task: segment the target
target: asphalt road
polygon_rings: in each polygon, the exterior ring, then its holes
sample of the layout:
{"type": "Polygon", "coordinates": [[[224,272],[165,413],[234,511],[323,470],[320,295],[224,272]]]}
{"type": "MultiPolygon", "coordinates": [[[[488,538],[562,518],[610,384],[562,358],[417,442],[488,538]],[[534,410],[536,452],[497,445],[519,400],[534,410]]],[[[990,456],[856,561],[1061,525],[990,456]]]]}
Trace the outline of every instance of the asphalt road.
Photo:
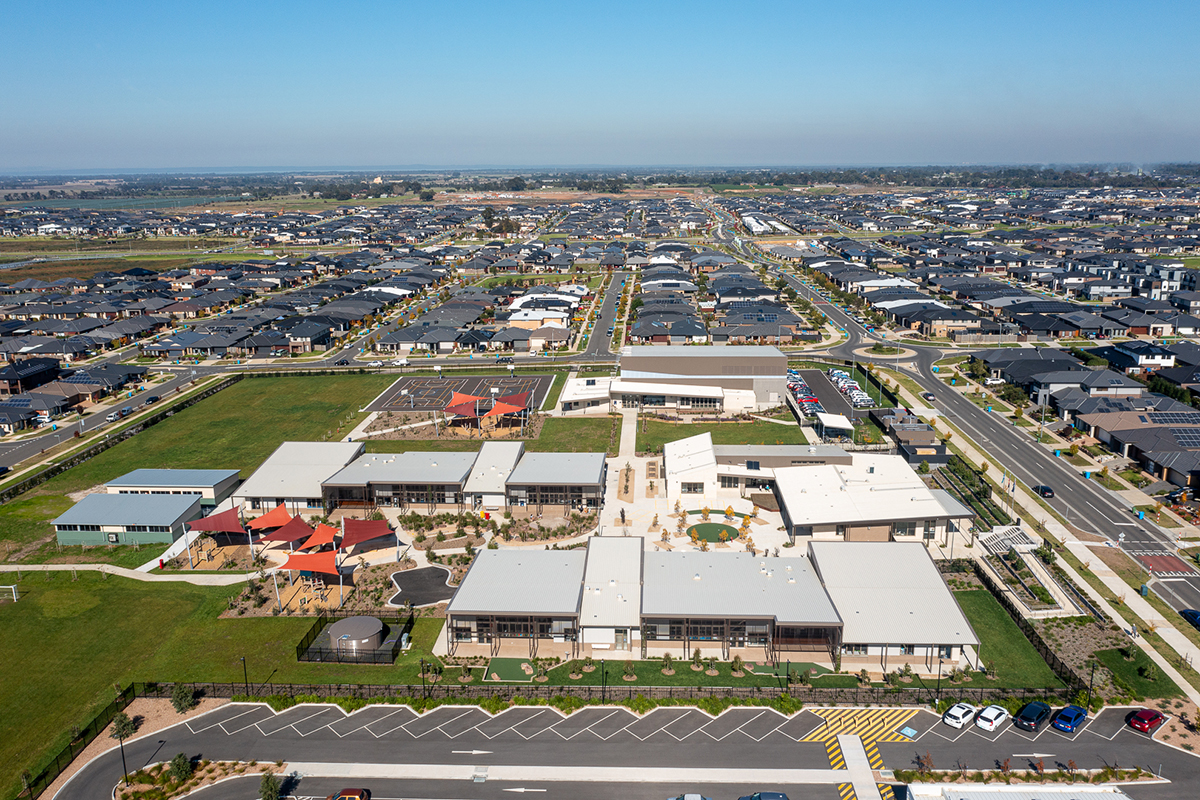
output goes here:
{"type": "Polygon", "coordinates": [[[610,351],[612,336],[608,334],[608,328],[616,324],[616,306],[623,289],[622,281],[629,278],[630,272],[614,272],[606,290],[605,295],[586,346],[580,358],[582,360],[608,360],[616,357],[610,351]]]}
{"type": "MultiPolygon", "coordinates": [[[[1054,488],[1056,496],[1046,502],[1073,526],[1085,532],[1103,536],[1119,544],[1130,555],[1169,555],[1175,552],[1172,536],[1153,525],[1140,520],[1112,494],[1093,481],[1086,480],[1064,459],[1054,457],[1052,449],[1038,444],[1030,435],[998,415],[987,412],[944,384],[933,371],[933,364],[945,354],[938,348],[905,345],[916,354],[900,361],[916,368],[904,372],[925,390],[934,392],[938,411],[1026,486],[1046,484],[1054,488]]],[[[840,358],[874,362],[882,366],[895,367],[896,358],[861,356],[852,351],[883,339],[867,331],[833,304],[821,303],[817,306],[837,325],[845,329],[848,341],[829,350],[830,354],[840,358]]],[[[1168,605],[1178,610],[1200,607],[1200,574],[1188,567],[1189,573],[1152,580],[1149,585],[1168,605]]],[[[773,268],[774,272],[800,291],[804,286],[796,276],[773,268]]],[[[954,354],[970,353],[970,350],[953,350],[954,354]]]]}
{"type": "MultiPolygon", "coordinates": [[[[294,763],[431,765],[430,773],[467,775],[505,767],[527,772],[529,780],[513,780],[526,788],[578,789],[574,797],[614,797],[611,784],[534,782],[542,767],[583,767],[616,770],[612,780],[622,782],[621,796],[665,798],[686,787],[655,785],[655,769],[756,771],[768,779],[780,769],[830,770],[829,757],[821,741],[800,741],[819,731],[823,721],[809,711],[787,718],[767,708],[733,708],[714,718],[689,708],[661,708],[639,717],[622,708],[588,707],[566,717],[547,707],[513,707],[494,717],[477,708],[445,706],[419,716],[405,707],[371,706],[347,717],[338,707],[298,706],[278,714],[261,705],[233,704],[124,745],[130,770],[183,753],[204,759],[294,763]]],[[[929,752],[939,770],[961,764],[984,769],[1011,758],[1013,768],[1023,768],[1028,760],[1043,759],[1048,768],[1073,760],[1080,769],[1115,764],[1148,767],[1177,782],[1140,789],[1134,797],[1173,800],[1195,797],[1194,775],[1200,774],[1198,758],[1123,727],[1127,709],[1105,709],[1081,732],[1069,737],[1047,729],[1034,736],[1007,725],[995,734],[947,728],[928,712],[920,712],[906,723],[918,731],[915,741],[878,745],[886,768],[908,768],[917,753],[929,752]]],[[[122,775],[120,752],[112,750],[84,767],[57,796],[58,800],[105,798],[122,775]]],[[[415,789],[409,782],[385,785],[369,783],[377,797],[486,797],[521,786],[471,783],[434,781],[415,789]]],[[[711,797],[731,797],[772,786],[740,785],[740,777],[721,779],[709,773],[711,797]]],[[[368,783],[344,777],[333,781],[311,780],[296,793],[322,796],[341,787],[368,783]]],[[[822,796],[826,786],[807,784],[792,797],[822,796]]],[[[333,766],[322,774],[337,774],[333,766]]]]}

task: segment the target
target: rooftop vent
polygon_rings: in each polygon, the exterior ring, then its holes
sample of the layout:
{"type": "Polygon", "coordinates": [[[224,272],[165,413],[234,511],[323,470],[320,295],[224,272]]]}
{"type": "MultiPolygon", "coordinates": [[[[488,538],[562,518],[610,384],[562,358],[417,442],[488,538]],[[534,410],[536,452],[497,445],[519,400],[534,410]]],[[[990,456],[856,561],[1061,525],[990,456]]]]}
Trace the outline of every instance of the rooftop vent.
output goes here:
{"type": "Polygon", "coordinates": [[[693,580],[697,581],[701,580],[701,576],[698,572],[694,574],[693,580]]]}

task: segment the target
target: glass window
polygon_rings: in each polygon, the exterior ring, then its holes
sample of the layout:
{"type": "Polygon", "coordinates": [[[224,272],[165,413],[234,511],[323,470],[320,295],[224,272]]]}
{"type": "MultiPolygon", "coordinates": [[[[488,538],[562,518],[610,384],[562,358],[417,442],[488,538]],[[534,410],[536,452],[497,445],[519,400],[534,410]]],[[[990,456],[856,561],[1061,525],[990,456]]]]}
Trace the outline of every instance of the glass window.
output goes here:
{"type": "Polygon", "coordinates": [[[895,522],[893,526],[893,534],[896,536],[916,536],[916,523],[910,521],[908,522],[895,522]]]}
{"type": "Polygon", "coordinates": [[[746,463],[747,470],[758,471],[760,468],[760,462],[755,460],[748,460],[746,463]]]}
{"type": "Polygon", "coordinates": [[[915,645],[908,644],[899,646],[900,654],[904,656],[911,656],[915,655],[915,645]]]}
{"type": "Polygon", "coordinates": [[[935,538],[937,521],[935,520],[926,520],[924,523],[924,534],[923,538],[927,540],[931,540],[935,538]]]}
{"type": "Polygon", "coordinates": [[[843,652],[848,655],[863,656],[867,655],[867,645],[861,644],[847,644],[843,646],[843,652]]]}
{"type": "Polygon", "coordinates": [[[692,494],[703,494],[704,490],[704,483],[681,483],[681,493],[692,494]]]}
{"type": "Polygon", "coordinates": [[[740,485],[740,479],[735,476],[723,476],[719,476],[720,486],[723,488],[738,488],[740,485]]]}
{"type": "Polygon", "coordinates": [[[666,398],[662,395],[642,395],[642,404],[645,406],[666,406],[666,398]]]}

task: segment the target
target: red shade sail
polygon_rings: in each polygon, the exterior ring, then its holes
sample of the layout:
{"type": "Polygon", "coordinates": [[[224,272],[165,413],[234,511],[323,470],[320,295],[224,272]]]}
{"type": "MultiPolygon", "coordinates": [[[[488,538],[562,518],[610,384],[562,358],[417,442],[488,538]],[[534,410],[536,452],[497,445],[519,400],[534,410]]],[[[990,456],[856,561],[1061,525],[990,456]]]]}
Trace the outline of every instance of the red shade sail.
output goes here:
{"type": "Polygon", "coordinates": [[[319,524],[314,534],[296,549],[305,550],[333,543],[339,531],[335,528],[324,524],[319,524]]]}
{"type": "Polygon", "coordinates": [[[189,531],[200,531],[218,533],[229,533],[244,534],[245,530],[242,526],[238,508],[233,509],[188,523],[189,531]]]}
{"type": "Polygon", "coordinates": [[[279,569],[305,571],[336,575],[339,574],[336,559],[336,551],[324,551],[319,553],[306,554],[294,553],[289,556],[288,561],[279,569]]]}
{"type": "Polygon", "coordinates": [[[524,406],[520,406],[498,401],[493,407],[483,415],[485,418],[493,416],[518,413],[524,410],[524,406]]]}
{"type": "Polygon", "coordinates": [[[259,542],[292,542],[311,537],[314,533],[313,529],[305,523],[300,517],[296,517],[279,529],[260,538],[259,542]]]}
{"type": "Polygon", "coordinates": [[[354,545],[374,539],[394,535],[386,520],[371,520],[343,519],[344,533],[341,544],[341,549],[346,549],[354,545]]]}
{"type": "Polygon", "coordinates": [[[248,523],[247,527],[252,530],[258,530],[276,527],[281,527],[289,523],[292,519],[291,515],[287,512],[283,503],[282,503],[267,513],[248,523]]]}
{"type": "Polygon", "coordinates": [[[498,398],[496,403],[501,403],[518,406],[522,409],[529,407],[530,392],[522,392],[498,398]]]}

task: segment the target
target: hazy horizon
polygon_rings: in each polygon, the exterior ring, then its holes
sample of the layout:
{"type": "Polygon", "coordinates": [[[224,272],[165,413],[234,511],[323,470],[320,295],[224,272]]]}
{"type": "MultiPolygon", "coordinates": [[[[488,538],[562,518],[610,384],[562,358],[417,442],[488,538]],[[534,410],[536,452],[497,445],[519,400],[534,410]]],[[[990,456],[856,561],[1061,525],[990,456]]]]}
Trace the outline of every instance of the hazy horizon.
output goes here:
{"type": "Polygon", "coordinates": [[[765,165],[856,166],[1149,164],[1200,161],[1200,67],[1190,56],[1190,33],[1200,21],[1200,7],[1162,2],[1020,2],[984,6],[937,2],[903,5],[872,0],[849,7],[767,0],[747,8],[724,3],[634,3],[617,1],[599,4],[445,2],[437,4],[214,2],[203,7],[71,2],[42,6],[5,2],[10,41],[0,73],[6,86],[5,119],[0,126],[0,171],[9,174],[534,169],[754,168],[765,165]],[[333,168],[329,164],[392,165],[333,168]]]}

